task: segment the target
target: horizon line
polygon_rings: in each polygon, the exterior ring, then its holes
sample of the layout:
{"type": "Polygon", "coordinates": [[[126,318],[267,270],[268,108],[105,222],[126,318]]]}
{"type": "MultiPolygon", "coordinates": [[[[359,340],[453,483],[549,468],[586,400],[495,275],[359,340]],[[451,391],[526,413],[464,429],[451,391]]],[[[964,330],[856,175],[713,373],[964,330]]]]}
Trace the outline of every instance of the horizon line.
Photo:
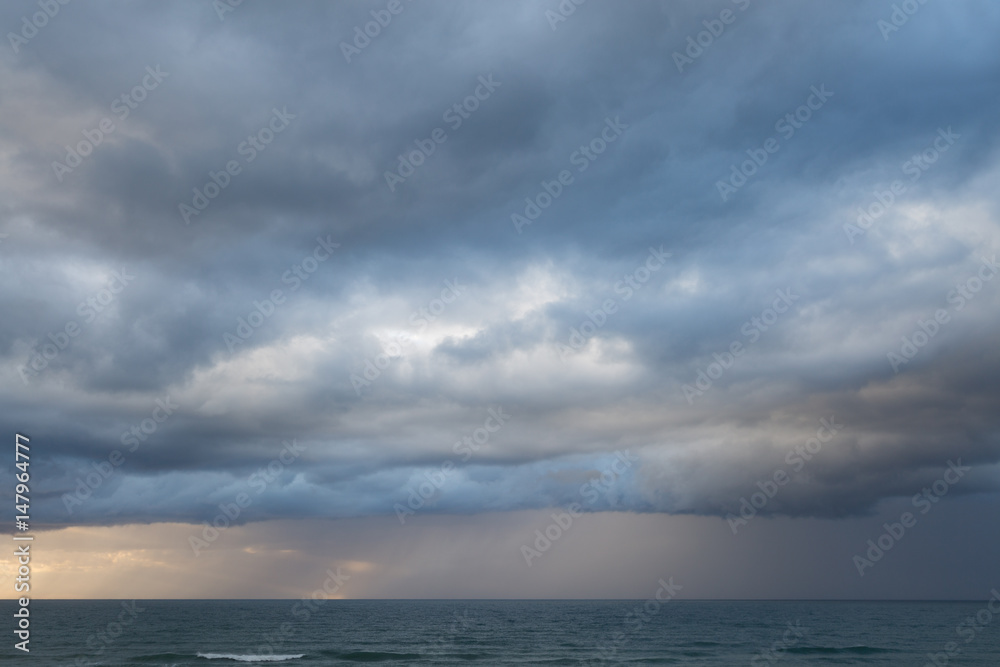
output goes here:
{"type": "MultiPolygon", "coordinates": [[[[362,601],[429,602],[631,602],[645,600],[649,598],[323,598],[323,602],[358,602],[362,601]]],[[[676,602],[981,602],[982,598],[671,598],[676,602]]],[[[154,602],[224,602],[300,601],[307,598],[300,597],[282,598],[135,598],[127,597],[105,598],[42,598],[32,597],[30,601],[57,601],[66,602],[89,601],[102,601],[113,602],[127,600],[154,602]]],[[[2,601],[16,602],[19,598],[2,598],[2,601]]]]}

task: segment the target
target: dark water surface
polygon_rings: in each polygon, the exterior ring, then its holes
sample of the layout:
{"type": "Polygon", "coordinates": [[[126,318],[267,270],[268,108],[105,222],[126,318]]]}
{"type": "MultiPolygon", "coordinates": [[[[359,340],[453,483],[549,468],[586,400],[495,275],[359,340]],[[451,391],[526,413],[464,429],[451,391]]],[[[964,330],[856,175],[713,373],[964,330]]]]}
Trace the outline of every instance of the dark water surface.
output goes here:
{"type": "Polygon", "coordinates": [[[632,601],[329,601],[308,610],[300,601],[137,601],[58,601],[32,600],[30,655],[14,649],[14,601],[1,603],[6,618],[0,660],[3,666],[98,665],[199,665],[207,667],[270,661],[292,666],[379,663],[394,665],[578,665],[599,664],[666,665],[935,665],[1000,665],[1000,601],[991,612],[985,602],[671,601],[662,605],[632,601]]]}

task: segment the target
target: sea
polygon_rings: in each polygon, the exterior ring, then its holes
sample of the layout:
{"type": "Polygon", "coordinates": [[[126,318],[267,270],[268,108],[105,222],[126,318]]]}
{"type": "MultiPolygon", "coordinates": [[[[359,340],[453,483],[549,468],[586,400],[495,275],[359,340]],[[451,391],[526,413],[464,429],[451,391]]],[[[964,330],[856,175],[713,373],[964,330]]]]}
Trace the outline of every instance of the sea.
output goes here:
{"type": "Polygon", "coordinates": [[[825,665],[1000,666],[1000,602],[996,619],[987,602],[759,601],[672,601],[370,600],[248,600],[196,601],[166,600],[30,601],[28,654],[16,649],[16,601],[0,602],[6,624],[0,662],[4,667],[188,666],[215,667],[251,663],[280,663],[288,667],[370,664],[405,665],[685,665],[708,666],[825,665]]]}

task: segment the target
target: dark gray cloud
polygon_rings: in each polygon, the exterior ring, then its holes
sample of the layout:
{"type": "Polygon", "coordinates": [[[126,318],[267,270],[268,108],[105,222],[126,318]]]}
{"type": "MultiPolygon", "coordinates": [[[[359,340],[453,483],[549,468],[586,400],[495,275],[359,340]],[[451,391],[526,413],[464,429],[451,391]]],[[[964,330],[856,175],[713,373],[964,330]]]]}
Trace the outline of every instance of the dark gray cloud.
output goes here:
{"type": "MultiPolygon", "coordinates": [[[[1000,11],[992,2],[928,3],[885,40],[877,23],[893,13],[891,2],[586,3],[552,29],[546,16],[558,3],[412,2],[347,63],[342,47],[382,4],[301,3],[281,6],[248,0],[220,18],[209,3],[66,4],[30,41],[0,49],[0,231],[2,427],[38,439],[39,517],[49,524],[208,520],[293,438],[305,452],[278,472],[242,518],[387,516],[447,460],[457,466],[420,512],[465,514],[565,506],[624,449],[640,459],[585,509],[728,515],[832,416],[845,425],[760,513],[829,518],[869,514],[886,498],[910,497],[956,459],[975,467],[954,494],[996,493],[1000,450],[997,337],[1000,278],[969,292],[1000,249],[996,187],[1000,57],[994,46],[1000,11]],[[65,500],[116,448],[125,461],[70,513],[65,500]],[[949,318],[896,373],[888,359],[942,309],[949,318]],[[105,118],[115,127],[67,174],[53,169],[105,118]],[[456,445],[482,428],[492,407],[512,417],[475,452],[456,445]],[[898,179],[904,186],[868,229],[845,229],[884,195],[898,179]],[[764,162],[723,200],[718,185],[747,159],[764,154],[764,162]],[[150,67],[166,73],[122,119],[119,98],[141,88],[150,67]],[[399,161],[422,145],[435,147],[411,173],[399,172],[399,161]],[[186,222],[180,204],[196,209],[214,178],[225,186],[186,222]],[[705,32],[725,9],[732,20],[709,43],[705,32]],[[133,275],[118,292],[105,291],[114,270],[133,275]],[[537,218],[517,229],[512,214],[534,217],[526,198],[540,204],[537,218]],[[689,37],[704,44],[678,71],[689,37]],[[167,397],[179,406],[168,416],[155,410],[167,397]],[[471,98],[475,111],[447,111],[471,98]],[[406,176],[390,190],[385,172],[406,176]],[[57,349],[70,322],[79,330],[57,349]]],[[[0,7],[0,23],[15,32],[37,6],[26,2],[0,7]]]]}

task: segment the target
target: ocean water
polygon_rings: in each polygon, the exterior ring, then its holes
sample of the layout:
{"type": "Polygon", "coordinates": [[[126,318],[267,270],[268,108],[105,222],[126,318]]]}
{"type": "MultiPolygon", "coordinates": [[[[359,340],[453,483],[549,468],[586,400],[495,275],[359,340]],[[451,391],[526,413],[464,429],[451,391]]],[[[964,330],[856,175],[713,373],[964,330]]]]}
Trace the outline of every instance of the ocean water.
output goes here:
{"type": "Polygon", "coordinates": [[[950,602],[670,601],[662,605],[633,601],[327,601],[309,608],[299,601],[37,601],[30,603],[30,655],[14,649],[14,601],[2,602],[6,624],[0,662],[4,667],[197,665],[209,667],[273,661],[287,667],[381,663],[389,665],[755,665],[975,665],[1000,666],[1000,614],[994,619],[985,602],[950,602]]]}

